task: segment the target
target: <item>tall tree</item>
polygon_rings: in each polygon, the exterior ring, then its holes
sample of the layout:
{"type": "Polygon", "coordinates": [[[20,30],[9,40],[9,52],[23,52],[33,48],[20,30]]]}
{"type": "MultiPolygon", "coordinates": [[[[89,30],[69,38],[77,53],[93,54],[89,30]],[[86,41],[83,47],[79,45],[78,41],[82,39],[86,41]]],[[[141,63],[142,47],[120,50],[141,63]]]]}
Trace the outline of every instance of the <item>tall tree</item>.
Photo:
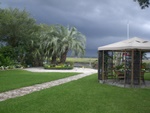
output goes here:
{"type": "Polygon", "coordinates": [[[36,34],[37,36],[36,40],[33,40],[32,47],[34,47],[33,57],[34,55],[35,59],[38,59],[38,61],[44,60],[48,60],[46,61],[49,62],[49,59],[52,58],[52,59],[51,63],[56,64],[56,60],[58,57],[60,53],[59,48],[59,44],[57,43],[61,41],[60,40],[58,37],[60,37],[57,35],[59,35],[56,29],[56,26],[54,25],[49,26],[44,24],[41,24],[40,27],[40,31],[36,34]]]}
{"type": "Polygon", "coordinates": [[[59,58],[60,58],[60,62],[63,63],[66,61],[66,58],[68,51],[72,51],[72,54],[77,55],[83,55],[85,51],[85,42],[86,40],[84,35],[77,31],[78,30],[74,27],[70,28],[71,27],[65,27],[61,25],[54,25],[48,26],[44,25],[43,28],[45,29],[41,36],[42,40],[44,40],[40,43],[43,44],[44,55],[49,58],[50,56],[52,59],[51,63],[56,64],[56,59],[59,58]]]}
{"type": "Polygon", "coordinates": [[[14,9],[10,8],[8,9],[1,9],[0,12],[0,41],[5,43],[5,45],[8,45],[14,48],[17,56],[22,57],[18,59],[22,59],[21,61],[23,62],[25,54],[27,53],[27,49],[31,47],[28,46],[31,41],[32,37],[32,34],[37,31],[37,28],[36,21],[32,18],[30,16],[25,10],[20,11],[20,10],[16,8],[14,9]]]}
{"type": "Polygon", "coordinates": [[[25,10],[21,11],[19,9],[15,8],[15,9],[10,8],[8,9],[4,9],[1,11],[2,15],[1,13],[0,24],[0,40],[7,42],[7,44],[13,47],[17,47],[16,46],[24,44],[24,43],[29,40],[26,39],[29,39],[31,34],[33,33],[35,29],[32,28],[35,27],[36,23],[34,19],[32,17],[31,19],[29,15],[25,10]]]}
{"type": "Polygon", "coordinates": [[[46,51],[47,49],[46,54],[47,54],[52,57],[51,63],[54,64],[56,64],[56,60],[59,56],[60,54],[59,49],[59,45],[60,39],[59,38],[59,34],[56,28],[56,25],[53,25],[49,26],[49,27],[47,35],[47,40],[44,41],[46,41],[45,46],[47,48],[46,51]]]}
{"type": "Polygon", "coordinates": [[[72,51],[72,53],[76,53],[76,55],[79,55],[84,54],[85,50],[85,46],[86,38],[83,34],[78,31],[75,27],[70,27],[72,28],[68,27],[60,26],[59,33],[60,31],[60,37],[61,41],[59,45],[60,45],[61,49],[60,54],[61,52],[60,61],[62,63],[64,63],[66,61],[67,53],[70,51],[72,51]]]}

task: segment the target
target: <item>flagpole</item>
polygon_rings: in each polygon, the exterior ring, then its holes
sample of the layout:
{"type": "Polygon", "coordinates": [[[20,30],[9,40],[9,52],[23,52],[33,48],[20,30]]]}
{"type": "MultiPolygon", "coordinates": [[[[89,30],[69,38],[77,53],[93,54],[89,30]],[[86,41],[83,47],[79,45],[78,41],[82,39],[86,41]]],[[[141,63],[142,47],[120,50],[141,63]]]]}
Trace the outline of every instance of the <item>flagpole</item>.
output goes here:
{"type": "Polygon", "coordinates": [[[128,20],[127,27],[127,39],[129,39],[129,33],[130,27],[129,29],[130,25],[129,27],[129,22],[128,20]]]}

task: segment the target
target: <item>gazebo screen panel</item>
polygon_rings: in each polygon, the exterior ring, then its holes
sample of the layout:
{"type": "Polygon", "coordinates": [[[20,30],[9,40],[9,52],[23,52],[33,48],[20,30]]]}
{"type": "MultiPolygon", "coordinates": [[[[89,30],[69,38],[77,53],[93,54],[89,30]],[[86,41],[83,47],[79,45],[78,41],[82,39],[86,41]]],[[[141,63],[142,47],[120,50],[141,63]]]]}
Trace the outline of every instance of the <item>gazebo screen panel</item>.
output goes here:
{"type": "MultiPolygon", "coordinates": [[[[126,63],[124,64],[126,64],[125,69],[126,71],[125,70],[126,80],[127,80],[126,83],[136,84],[140,84],[141,67],[142,63],[142,52],[146,52],[148,51],[134,50],[123,50],[127,52],[131,55],[129,58],[126,58],[126,63]]],[[[113,58],[112,60],[113,55],[113,51],[100,50],[99,52],[98,50],[98,80],[105,80],[107,78],[108,74],[108,73],[113,72],[113,68],[110,67],[113,67],[113,58]]]]}
{"type": "Polygon", "coordinates": [[[133,80],[134,84],[139,84],[140,80],[141,68],[141,58],[142,56],[140,51],[138,50],[134,50],[133,57],[133,80]]]}
{"type": "Polygon", "coordinates": [[[111,51],[104,51],[103,54],[104,54],[103,63],[102,65],[104,65],[104,69],[102,70],[103,74],[103,77],[102,77],[104,80],[109,78],[108,77],[113,75],[113,52],[111,51]]]}

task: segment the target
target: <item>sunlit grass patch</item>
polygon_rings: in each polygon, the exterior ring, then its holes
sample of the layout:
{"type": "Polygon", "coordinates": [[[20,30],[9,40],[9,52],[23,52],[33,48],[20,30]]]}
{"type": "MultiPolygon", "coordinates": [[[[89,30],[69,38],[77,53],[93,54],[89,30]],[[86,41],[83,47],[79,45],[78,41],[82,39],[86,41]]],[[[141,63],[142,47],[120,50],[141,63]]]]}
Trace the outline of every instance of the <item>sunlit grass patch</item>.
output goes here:
{"type": "Polygon", "coordinates": [[[30,86],[36,84],[38,84],[51,81],[67,77],[79,74],[77,73],[64,73],[48,72],[30,72],[23,70],[7,70],[5,71],[0,71],[0,92],[2,92],[14,89],[20,88],[26,86],[30,86]]]}

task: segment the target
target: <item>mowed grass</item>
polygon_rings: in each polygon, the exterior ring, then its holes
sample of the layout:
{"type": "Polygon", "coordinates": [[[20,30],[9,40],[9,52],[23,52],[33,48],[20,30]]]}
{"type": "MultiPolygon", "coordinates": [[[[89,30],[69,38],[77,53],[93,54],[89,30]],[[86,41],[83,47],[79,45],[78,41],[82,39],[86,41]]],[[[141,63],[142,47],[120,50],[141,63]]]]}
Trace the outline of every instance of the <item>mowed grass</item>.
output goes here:
{"type": "Polygon", "coordinates": [[[93,75],[74,81],[58,86],[33,93],[25,96],[7,100],[2,102],[0,102],[0,113],[149,113],[150,111],[150,89],[144,88],[146,89],[134,88],[136,89],[130,88],[122,88],[120,87],[103,84],[98,83],[97,78],[97,74],[93,74],[93,75]]]}
{"type": "Polygon", "coordinates": [[[44,73],[40,72],[41,73],[37,72],[30,72],[23,70],[9,70],[5,71],[0,71],[0,92],[2,92],[14,89],[20,88],[26,86],[30,86],[36,84],[47,82],[63,78],[79,74],[77,73],[62,73],[42,72],[44,73]]]}
{"type": "Polygon", "coordinates": [[[144,74],[144,76],[145,80],[146,80],[150,81],[150,73],[148,72],[144,74]]]}

